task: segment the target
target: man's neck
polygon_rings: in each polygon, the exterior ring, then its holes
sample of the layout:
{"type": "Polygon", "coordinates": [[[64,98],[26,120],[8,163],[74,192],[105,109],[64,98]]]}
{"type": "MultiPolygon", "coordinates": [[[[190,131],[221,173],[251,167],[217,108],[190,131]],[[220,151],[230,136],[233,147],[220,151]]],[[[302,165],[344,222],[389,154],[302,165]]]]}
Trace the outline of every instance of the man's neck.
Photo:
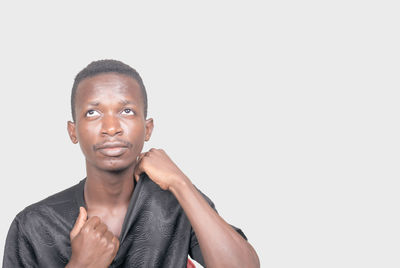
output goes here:
{"type": "Polygon", "coordinates": [[[127,207],[134,189],[134,179],[133,174],[134,170],[134,166],[119,172],[110,172],[97,169],[91,166],[87,165],[87,177],[84,190],[85,202],[89,209],[103,208],[112,210],[113,208],[120,207],[127,207]]]}

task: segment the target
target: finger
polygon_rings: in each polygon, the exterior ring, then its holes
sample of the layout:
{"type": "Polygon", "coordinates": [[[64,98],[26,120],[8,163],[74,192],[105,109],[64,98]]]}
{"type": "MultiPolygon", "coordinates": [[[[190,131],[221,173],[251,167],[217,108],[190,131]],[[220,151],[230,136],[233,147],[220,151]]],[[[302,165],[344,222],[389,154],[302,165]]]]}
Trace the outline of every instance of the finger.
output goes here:
{"type": "Polygon", "coordinates": [[[141,153],[137,158],[136,162],[136,166],[135,167],[139,166],[142,160],[145,155],[145,153],[141,153]]]}
{"type": "Polygon", "coordinates": [[[140,176],[143,172],[142,168],[139,167],[135,169],[134,174],[134,175],[136,182],[138,182],[140,178],[140,176]]]}
{"type": "Polygon", "coordinates": [[[84,227],[85,228],[90,229],[88,230],[92,229],[92,230],[96,228],[96,227],[102,223],[99,217],[98,216],[94,216],[90,218],[89,218],[86,223],[84,227]]]}
{"type": "Polygon", "coordinates": [[[142,152],[144,153],[140,153],[138,157],[136,158],[138,158],[137,161],[139,163],[143,157],[144,157],[147,152],[142,152]]]}
{"type": "Polygon", "coordinates": [[[103,235],[108,229],[108,228],[104,223],[100,223],[95,229],[100,235],[103,235]]]}
{"type": "Polygon", "coordinates": [[[82,228],[85,224],[87,220],[87,213],[85,208],[84,207],[80,207],[80,212],[73,228],[71,231],[70,236],[71,240],[73,239],[78,235],[82,228]]]}
{"type": "Polygon", "coordinates": [[[106,231],[103,236],[104,237],[105,237],[108,243],[112,243],[112,242],[114,235],[114,234],[109,231],[106,231]]]}
{"type": "Polygon", "coordinates": [[[140,175],[143,171],[142,162],[144,160],[142,160],[145,155],[145,153],[141,153],[138,158],[138,161],[135,167],[134,172],[134,176],[136,181],[138,181],[140,177],[140,175]]]}
{"type": "Polygon", "coordinates": [[[112,239],[112,241],[111,241],[114,245],[113,257],[114,259],[119,249],[119,240],[115,235],[112,239]]]}

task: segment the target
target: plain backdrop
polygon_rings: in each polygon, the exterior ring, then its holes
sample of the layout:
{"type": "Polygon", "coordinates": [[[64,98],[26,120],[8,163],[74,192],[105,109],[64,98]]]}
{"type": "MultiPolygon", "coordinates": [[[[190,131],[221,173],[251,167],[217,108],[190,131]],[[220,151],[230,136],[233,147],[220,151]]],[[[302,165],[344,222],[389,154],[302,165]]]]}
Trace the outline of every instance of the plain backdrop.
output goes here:
{"type": "Polygon", "coordinates": [[[137,69],[142,76],[148,91],[150,117],[154,118],[155,130],[145,148],[163,148],[193,182],[214,201],[218,210],[226,221],[241,228],[258,253],[262,267],[400,267],[399,166],[400,155],[399,100],[400,43],[399,38],[400,22],[398,1],[282,1],[0,1],[0,138],[1,144],[0,195],[1,201],[0,250],[2,259],[5,240],[10,223],[17,213],[27,206],[75,184],[85,177],[84,159],[78,146],[70,143],[65,124],[70,118],[70,92],[75,75],[93,60],[111,58],[121,60],[137,69]]]}

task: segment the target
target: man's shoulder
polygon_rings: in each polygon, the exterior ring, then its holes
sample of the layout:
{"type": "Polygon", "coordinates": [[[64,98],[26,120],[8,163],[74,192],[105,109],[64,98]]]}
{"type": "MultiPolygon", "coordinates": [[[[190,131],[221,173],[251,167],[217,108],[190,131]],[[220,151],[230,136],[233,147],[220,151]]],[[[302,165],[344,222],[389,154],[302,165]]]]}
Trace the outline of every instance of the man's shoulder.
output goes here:
{"type": "Polygon", "coordinates": [[[66,219],[76,218],[76,216],[79,212],[79,208],[76,199],[79,188],[82,187],[81,182],[74,185],[64,190],[58,192],[42,200],[30,205],[26,207],[21,211],[17,214],[16,219],[20,224],[24,225],[31,224],[38,225],[51,221],[55,218],[61,219],[59,217],[66,219]]]}
{"type": "MultiPolygon", "coordinates": [[[[151,201],[155,202],[162,207],[167,210],[173,208],[171,207],[182,208],[175,196],[170,191],[161,189],[158,185],[149,178],[147,174],[143,174],[143,181],[141,187],[141,193],[139,199],[142,198],[148,199],[151,201]]],[[[195,189],[199,192],[209,205],[215,210],[215,206],[212,200],[198,188],[194,185],[195,189]]]]}

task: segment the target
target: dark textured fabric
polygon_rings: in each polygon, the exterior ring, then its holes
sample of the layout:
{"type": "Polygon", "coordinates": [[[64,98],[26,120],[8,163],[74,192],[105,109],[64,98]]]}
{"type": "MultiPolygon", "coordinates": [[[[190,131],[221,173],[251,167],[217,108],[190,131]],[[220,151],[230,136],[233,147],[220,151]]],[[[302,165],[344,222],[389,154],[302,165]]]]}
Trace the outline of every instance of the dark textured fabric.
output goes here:
{"type": "MultiPolygon", "coordinates": [[[[134,189],[120,235],[120,248],[110,267],[186,267],[188,254],[199,263],[205,265],[203,260],[196,236],[183,210],[171,192],[163,190],[144,174],[134,188],[134,189]]],[[[27,207],[16,216],[12,223],[7,236],[3,262],[3,268],[33,267],[49,267],[54,268],[65,267],[71,255],[71,248],[69,234],[79,214],[79,206],[86,207],[84,200],[84,186],[86,179],[84,179],[76,185],[27,207]]],[[[214,205],[209,198],[202,194],[207,202],[215,209],[214,205]]],[[[241,230],[231,226],[246,239],[247,239],[241,230]]]]}

